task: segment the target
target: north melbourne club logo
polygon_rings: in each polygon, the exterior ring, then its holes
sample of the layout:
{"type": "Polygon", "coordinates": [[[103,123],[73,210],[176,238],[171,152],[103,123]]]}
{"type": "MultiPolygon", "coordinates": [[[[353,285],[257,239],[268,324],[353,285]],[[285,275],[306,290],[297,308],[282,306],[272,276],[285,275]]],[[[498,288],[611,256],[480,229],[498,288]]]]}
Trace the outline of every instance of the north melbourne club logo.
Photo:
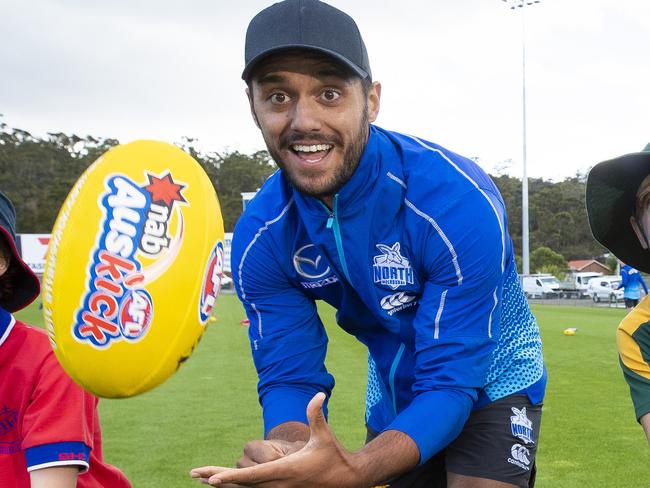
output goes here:
{"type": "Polygon", "coordinates": [[[533,443],[533,433],[532,422],[527,418],[526,411],[526,407],[524,407],[520,410],[514,407],[510,407],[514,415],[510,417],[511,423],[511,429],[513,436],[520,439],[527,444],[533,443]]]}
{"type": "Polygon", "coordinates": [[[376,246],[382,253],[373,257],[373,270],[374,282],[387,286],[395,290],[400,287],[414,282],[412,269],[409,260],[400,254],[401,244],[397,242],[391,246],[383,244],[377,244],[376,246]]]}

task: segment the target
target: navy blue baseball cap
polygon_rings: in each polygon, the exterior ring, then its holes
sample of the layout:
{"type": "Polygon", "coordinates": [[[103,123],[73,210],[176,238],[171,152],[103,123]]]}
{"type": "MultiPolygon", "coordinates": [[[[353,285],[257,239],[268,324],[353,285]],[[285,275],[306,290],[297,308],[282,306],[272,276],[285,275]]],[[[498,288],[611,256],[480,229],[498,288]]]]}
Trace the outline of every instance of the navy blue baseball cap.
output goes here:
{"type": "Polygon", "coordinates": [[[14,268],[15,273],[13,277],[13,283],[14,291],[12,295],[8,297],[0,296],[0,306],[11,313],[26,307],[36,299],[40,293],[40,281],[25,262],[22,259],[16,245],[16,233],[15,229],[16,215],[14,206],[7,196],[0,192],[0,238],[4,238],[6,246],[12,254],[10,266],[14,268]]]}
{"type": "Polygon", "coordinates": [[[363,79],[372,79],[367,51],[359,30],[354,20],[346,13],[318,0],[287,0],[274,4],[258,13],[251,21],[247,30],[245,45],[245,66],[241,78],[248,82],[255,67],[264,59],[270,55],[287,50],[302,49],[309,50],[329,55],[342,63],[363,79]]]}

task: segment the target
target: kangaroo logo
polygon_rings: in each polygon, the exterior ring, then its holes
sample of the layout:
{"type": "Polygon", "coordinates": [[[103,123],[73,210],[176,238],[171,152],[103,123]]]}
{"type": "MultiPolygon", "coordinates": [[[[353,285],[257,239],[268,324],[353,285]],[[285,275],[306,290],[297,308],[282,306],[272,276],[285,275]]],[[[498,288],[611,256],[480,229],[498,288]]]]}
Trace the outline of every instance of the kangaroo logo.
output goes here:
{"type": "Polygon", "coordinates": [[[373,268],[374,282],[387,286],[394,290],[400,287],[409,284],[413,284],[413,272],[409,260],[400,254],[401,244],[397,242],[390,246],[383,244],[377,244],[376,246],[382,253],[373,257],[373,268]]]}
{"type": "Polygon", "coordinates": [[[514,407],[510,407],[514,415],[510,417],[511,423],[511,429],[513,436],[520,439],[526,443],[533,443],[533,430],[532,422],[527,418],[526,411],[526,407],[524,407],[520,410],[514,407]]]}

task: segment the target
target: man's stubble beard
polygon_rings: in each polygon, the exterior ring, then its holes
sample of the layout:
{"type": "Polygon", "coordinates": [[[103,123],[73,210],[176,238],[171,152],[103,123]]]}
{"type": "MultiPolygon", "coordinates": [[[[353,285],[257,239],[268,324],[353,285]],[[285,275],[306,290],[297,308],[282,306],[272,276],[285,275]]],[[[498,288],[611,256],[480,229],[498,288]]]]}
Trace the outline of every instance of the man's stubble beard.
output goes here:
{"type": "MultiPolygon", "coordinates": [[[[263,131],[262,134],[268,150],[271,156],[290,183],[295,188],[301,193],[305,195],[320,199],[333,196],[337,193],[352,176],[357,168],[366,145],[369,133],[369,129],[368,106],[366,102],[363,110],[361,120],[357,132],[358,136],[354,138],[353,142],[345,151],[343,155],[343,164],[338,168],[327,182],[319,185],[320,188],[312,188],[304,185],[288,171],[285,168],[279,153],[269,142],[263,131]]],[[[312,139],[314,138],[314,133],[307,136],[312,139]]],[[[294,139],[303,135],[295,134],[294,139]]],[[[323,140],[324,144],[328,141],[323,140]]]]}

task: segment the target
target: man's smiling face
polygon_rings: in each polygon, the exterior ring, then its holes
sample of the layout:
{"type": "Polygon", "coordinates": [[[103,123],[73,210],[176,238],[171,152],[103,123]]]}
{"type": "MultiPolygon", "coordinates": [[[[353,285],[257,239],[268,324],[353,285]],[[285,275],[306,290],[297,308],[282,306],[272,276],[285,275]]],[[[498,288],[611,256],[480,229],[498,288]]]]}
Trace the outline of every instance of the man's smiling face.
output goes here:
{"type": "Polygon", "coordinates": [[[258,67],[252,76],[248,92],[253,117],[261,131],[270,153],[287,178],[301,193],[322,199],[327,203],[350,178],[354,172],[367,142],[370,122],[375,121],[379,108],[380,85],[375,83],[365,88],[362,79],[351,75],[330,57],[306,51],[297,51],[273,56],[258,67]]]}

